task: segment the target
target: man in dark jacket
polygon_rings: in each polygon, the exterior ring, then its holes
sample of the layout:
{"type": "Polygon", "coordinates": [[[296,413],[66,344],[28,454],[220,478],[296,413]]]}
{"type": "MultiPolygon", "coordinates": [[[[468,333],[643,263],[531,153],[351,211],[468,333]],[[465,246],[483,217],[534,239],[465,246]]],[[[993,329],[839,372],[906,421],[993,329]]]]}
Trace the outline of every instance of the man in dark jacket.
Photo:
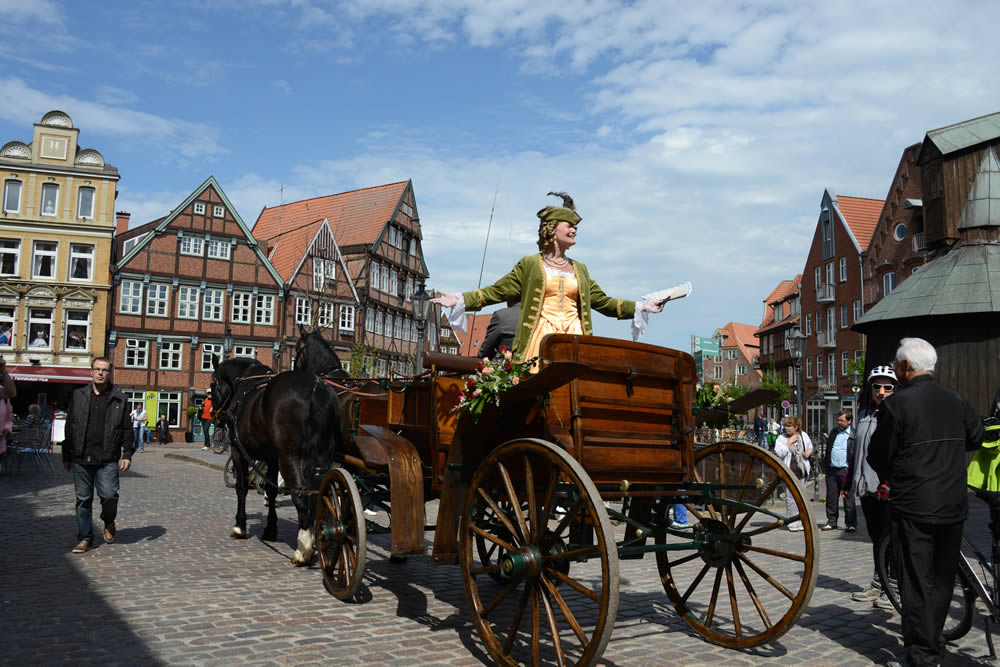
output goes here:
{"type": "Polygon", "coordinates": [[[902,631],[906,662],[911,665],[940,664],[945,647],[942,631],[951,598],[964,524],[968,514],[966,452],[978,449],[984,438],[982,420],[959,394],[938,384],[932,375],[937,359],[936,351],[927,341],[917,338],[903,338],[897,351],[894,370],[902,388],[884,400],[870,445],[867,460],[882,481],[889,484],[892,510],[892,539],[897,548],[898,568],[902,607],[902,631]]]}
{"type": "Polygon", "coordinates": [[[837,427],[829,434],[823,467],[826,472],[826,508],[827,523],[820,529],[825,531],[837,529],[839,509],[839,500],[843,495],[846,531],[854,533],[857,529],[857,516],[854,496],[850,489],[851,484],[850,463],[853,459],[853,447],[854,441],[851,437],[852,419],[851,412],[844,410],[837,414],[837,427]]]}
{"type": "Polygon", "coordinates": [[[493,359],[501,345],[510,351],[515,336],[518,320],[520,316],[520,302],[510,301],[507,307],[497,311],[492,315],[478,356],[493,359]]]}
{"type": "Polygon", "coordinates": [[[73,473],[76,498],[76,512],[78,524],[78,541],[72,553],[85,553],[93,543],[92,505],[95,487],[102,503],[101,517],[104,523],[103,537],[106,543],[113,543],[116,533],[116,520],[119,496],[119,473],[129,469],[134,451],[129,407],[125,396],[111,384],[111,361],[101,356],[92,362],[92,384],[74,391],[67,414],[66,436],[62,446],[64,468],[73,473]]]}

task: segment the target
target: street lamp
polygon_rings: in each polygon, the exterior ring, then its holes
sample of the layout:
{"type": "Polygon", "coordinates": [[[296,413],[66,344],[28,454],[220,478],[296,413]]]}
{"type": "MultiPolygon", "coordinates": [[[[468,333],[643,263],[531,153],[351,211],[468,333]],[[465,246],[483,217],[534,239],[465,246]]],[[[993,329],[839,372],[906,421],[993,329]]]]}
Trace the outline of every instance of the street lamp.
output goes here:
{"type": "Polygon", "coordinates": [[[422,366],[423,356],[423,344],[427,319],[431,296],[425,290],[425,282],[421,279],[417,285],[417,289],[413,295],[415,319],[415,323],[418,331],[418,344],[416,352],[416,366],[415,375],[420,375],[423,370],[422,366]]]}
{"type": "Polygon", "coordinates": [[[233,335],[231,329],[227,327],[224,334],[223,339],[223,346],[224,358],[228,358],[232,351],[233,347],[233,335]]]}
{"type": "Polygon", "coordinates": [[[805,347],[807,336],[802,335],[800,328],[795,324],[788,332],[786,336],[786,347],[794,363],[796,379],[796,386],[798,395],[797,400],[797,416],[804,421],[803,400],[804,391],[803,380],[803,376],[801,372],[802,361],[805,351],[805,347]]]}

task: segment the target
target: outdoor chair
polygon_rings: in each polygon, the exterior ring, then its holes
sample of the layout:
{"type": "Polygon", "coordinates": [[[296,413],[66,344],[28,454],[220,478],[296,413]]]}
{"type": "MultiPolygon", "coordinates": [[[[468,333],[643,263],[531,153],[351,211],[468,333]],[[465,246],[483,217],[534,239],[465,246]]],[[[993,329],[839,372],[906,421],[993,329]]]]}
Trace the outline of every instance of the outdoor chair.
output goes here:
{"type": "Polygon", "coordinates": [[[25,458],[30,458],[38,470],[54,471],[49,455],[52,449],[50,437],[51,429],[51,423],[46,420],[41,420],[34,425],[15,430],[8,445],[8,450],[12,450],[16,457],[17,469],[20,470],[25,458]]]}

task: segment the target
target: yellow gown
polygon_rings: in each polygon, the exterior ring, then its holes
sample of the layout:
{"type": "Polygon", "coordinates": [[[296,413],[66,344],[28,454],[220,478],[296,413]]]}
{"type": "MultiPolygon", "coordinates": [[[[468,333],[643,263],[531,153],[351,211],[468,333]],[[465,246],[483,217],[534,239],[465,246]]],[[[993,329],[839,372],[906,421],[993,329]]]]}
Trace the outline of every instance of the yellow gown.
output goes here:
{"type": "MultiPolygon", "coordinates": [[[[538,322],[529,339],[524,358],[530,359],[538,356],[541,340],[547,335],[553,333],[562,333],[579,334],[583,333],[578,304],[579,285],[574,272],[565,273],[545,268],[546,277],[545,286],[538,322]]],[[[532,369],[531,373],[538,373],[537,363],[532,369]]]]}

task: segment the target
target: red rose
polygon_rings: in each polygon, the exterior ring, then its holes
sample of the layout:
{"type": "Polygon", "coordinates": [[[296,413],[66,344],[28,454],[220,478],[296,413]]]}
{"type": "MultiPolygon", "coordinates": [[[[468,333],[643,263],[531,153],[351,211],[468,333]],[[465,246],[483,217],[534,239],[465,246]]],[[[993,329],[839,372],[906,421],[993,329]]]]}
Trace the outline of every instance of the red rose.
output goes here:
{"type": "Polygon", "coordinates": [[[510,371],[511,369],[511,364],[509,361],[505,363],[504,370],[506,371],[510,371]]]}
{"type": "Polygon", "coordinates": [[[501,344],[498,348],[498,352],[501,354],[505,353],[507,349],[505,345],[501,344]]]}
{"type": "Polygon", "coordinates": [[[485,366],[481,363],[479,364],[477,364],[476,368],[477,372],[481,372],[484,370],[485,366]]]}
{"type": "Polygon", "coordinates": [[[466,385],[467,388],[471,388],[475,386],[476,382],[472,379],[468,379],[470,380],[467,380],[466,385]]]}

